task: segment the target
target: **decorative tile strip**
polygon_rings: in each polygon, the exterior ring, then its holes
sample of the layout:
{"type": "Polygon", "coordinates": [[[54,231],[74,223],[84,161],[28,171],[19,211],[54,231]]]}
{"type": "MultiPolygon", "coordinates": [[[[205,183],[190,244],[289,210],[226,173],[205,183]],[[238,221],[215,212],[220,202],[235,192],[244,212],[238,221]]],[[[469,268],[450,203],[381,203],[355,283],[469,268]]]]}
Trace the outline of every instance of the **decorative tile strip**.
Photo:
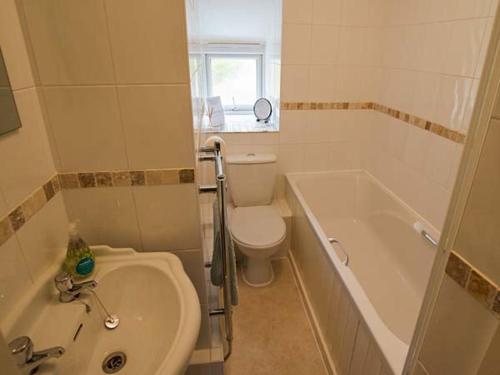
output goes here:
{"type": "Polygon", "coordinates": [[[37,189],[20,204],[16,207],[4,217],[0,219],[0,246],[6,242],[19,230],[59,192],[64,189],[93,188],[130,186],[145,186],[166,185],[185,184],[194,183],[194,169],[186,168],[181,169],[155,169],[149,170],[115,171],[82,172],[76,173],[62,173],[53,177],[37,189]]]}
{"type": "Polygon", "coordinates": [[[44,184],[38,188],[19,205],[12,210],[6,217],[0,219],[0,245],[4,244],[15,232],[22,228],[25,223],[29,220],[49,202],[61,189],[60,183],[57,175],[55,175],[44,184]]]}
{"type": "Polygon", "coordinates": [[[402,111],[397,110],[377,103],[367,102],[285,102],[281,103],[281,110],[374,110],[400,120],[407,123],[457,143],[464,144],[466,135],[455,130],[450,129],[440,124],[430,121],[421,118],[402,111]]]}
{"type": "Polygon", "coordinates": [[[458,285],[464,289],[474,298],[495,315],[500,320],[500,287],[496,285],[454,251],[452,251],[448,260],[445,271],[448,276],[455,281],[458,285]]]}
{"type": "Polygon", "coordinates": [[[108,171],[69,173],[61,173],[59,176],[62,189],[94,188],[111,187],[136,186],[172,185],[179,184],[194,183],[194,169],[184,168],[186,169],[153,169],[125,171],[108,171]]]}

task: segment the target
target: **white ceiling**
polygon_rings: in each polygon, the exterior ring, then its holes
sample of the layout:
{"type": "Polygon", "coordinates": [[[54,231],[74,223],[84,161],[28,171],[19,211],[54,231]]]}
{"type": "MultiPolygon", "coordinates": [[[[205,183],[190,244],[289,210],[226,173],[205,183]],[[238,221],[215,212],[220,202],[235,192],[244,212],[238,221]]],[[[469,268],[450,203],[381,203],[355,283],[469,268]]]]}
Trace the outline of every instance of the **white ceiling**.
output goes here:
{"type": "Polygon", "coordinates": [[[205,41],[224,41],[239,42],[243,41],[264,42],[279,33],[279,28],[281,24],[281,0],[198,0],[199,28],[200,38],[205,41]]]}

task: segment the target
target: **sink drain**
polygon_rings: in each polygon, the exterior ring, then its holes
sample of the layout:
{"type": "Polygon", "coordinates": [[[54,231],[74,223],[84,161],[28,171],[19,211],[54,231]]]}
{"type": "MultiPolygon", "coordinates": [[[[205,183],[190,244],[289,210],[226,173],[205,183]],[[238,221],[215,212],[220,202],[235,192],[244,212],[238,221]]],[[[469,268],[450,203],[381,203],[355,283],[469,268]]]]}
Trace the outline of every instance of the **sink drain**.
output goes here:
{"type": "Polygon", "coordinates": [[[102,366],[103,371],[108,374],[112,374],[117,372],[121,370],[125,365],[127,360],[125,353],[121,352],[116,352],[109,354],[104,360],[102,366]]]}

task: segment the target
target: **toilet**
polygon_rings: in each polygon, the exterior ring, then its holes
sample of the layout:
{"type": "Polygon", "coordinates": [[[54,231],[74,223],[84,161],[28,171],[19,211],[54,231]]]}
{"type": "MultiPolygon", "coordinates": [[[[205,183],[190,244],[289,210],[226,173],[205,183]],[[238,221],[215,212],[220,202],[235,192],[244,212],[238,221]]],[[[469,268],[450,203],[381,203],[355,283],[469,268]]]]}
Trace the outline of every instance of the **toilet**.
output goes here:
{"type": "Polygon", "coordinates": [[[268,285],[275,279],[270,259],[280,248],[286,237],[286,229],[285,222],[276,208],[271,205],[276,175],[276,154],[256,154],[250,153],[243,154],[228,155],[225,162],[228,176],[229,190],[235,207],[232,213],[230,223],[230,230],[234,242],[239,249],[246,257],[246,264],[243,270],[243,279],[249,286],[260,287],[268,285]]]}

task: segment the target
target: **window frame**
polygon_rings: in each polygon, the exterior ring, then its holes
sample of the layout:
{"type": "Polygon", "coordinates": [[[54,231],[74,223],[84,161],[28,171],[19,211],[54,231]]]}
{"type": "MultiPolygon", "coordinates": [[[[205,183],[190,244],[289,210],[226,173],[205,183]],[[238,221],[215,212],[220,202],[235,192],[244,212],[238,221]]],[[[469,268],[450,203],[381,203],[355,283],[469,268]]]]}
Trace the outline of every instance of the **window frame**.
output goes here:
{"type": "MultiPolygon", "coordinates": [[[[213,91],[213,86],[211,70],[211,59],[215,57],[220,58],[237,59],[246,58],[251,59],[256,61],[256,89],[257,99],[263,96],[264,76],[264,71],[263,67],[264,55],[263,53],[230,53],[226,52],[222,53],[215,53],[213,52],[204,54],[206,73],[206,83],[208,96],[214,96],[213,91]]],[[[249,104],[245,105],[224,105],[223,107],[225,114],[240,114],[251,113],[253,110],[253,104],[249,104]]]]}

